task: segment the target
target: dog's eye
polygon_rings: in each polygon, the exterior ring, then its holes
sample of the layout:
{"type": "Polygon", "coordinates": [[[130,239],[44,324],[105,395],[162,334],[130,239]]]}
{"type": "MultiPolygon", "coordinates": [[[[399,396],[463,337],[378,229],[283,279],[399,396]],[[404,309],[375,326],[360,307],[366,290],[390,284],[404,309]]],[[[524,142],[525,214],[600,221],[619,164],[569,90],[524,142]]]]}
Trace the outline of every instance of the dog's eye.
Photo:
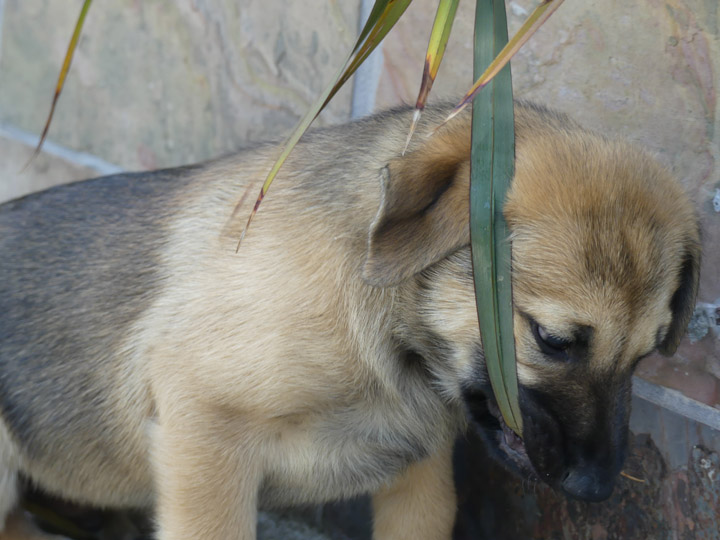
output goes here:
{"type": "Polygon", "coordinates": [[[566,357],[566,349],[573,343],[569,340],[549,334],[545,328],[541,326],[533,320],[531,324],[534,337],[538,345],[543,352],[548,355],[558,357],[566,357]]]}

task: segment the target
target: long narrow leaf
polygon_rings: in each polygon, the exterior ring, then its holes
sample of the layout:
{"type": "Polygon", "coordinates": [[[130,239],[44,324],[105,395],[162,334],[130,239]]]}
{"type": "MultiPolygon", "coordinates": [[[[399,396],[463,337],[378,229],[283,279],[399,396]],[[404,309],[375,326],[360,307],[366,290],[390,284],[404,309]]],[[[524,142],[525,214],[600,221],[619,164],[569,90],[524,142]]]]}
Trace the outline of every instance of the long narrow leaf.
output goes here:
{"type": "Polygon", "coordinates": [[[443,57],[455,17],[459,0],[440,0],[431,32],[426,55],[421,85],[416,102],[415,110],[403,153],[406,151],[422,112],[423,111],[443,57]]]}
{"type": "Polygon", "coordinates": [[[49,114],[47,120],[36,148],[23,169],[27,167],[39,153],[46,138],[54,113],[57,102],[64,86],[65,80],[68,73],[81,32],[86,16],[92,2],[92,0],[85,0],[75,26],[59,75],[49,114]]]}
{"type": "MultiPolygon", "coordinates": [[[[514,343],[511,274],[511,247],[508,240],[509,233],[502,211],[503,202],[513,174],[514,162],[514,116],[510,67],[508,63],[485,90],[477,94],[473,103],[470,211],[472,256],[478,316],[486,363],[493,391],[506,424],[518,434],[522,434],[522,419],[519,408],[514,343]]],[[[508,40],[504,0],[477,0],[475,31],[474,68],[477,74],[492,60],[508,40]]]]}
{"type": "Polygon", "coordinates": [[[565,0],[544,0],[533,12],[514,36],[497,55],[484,72],[478,77],[476,73],[476,81],[463,98],[453,110],[445,121],[449,121],[463,110],[473,99],[482,88],[490,82],[531,37],[547,20],[565,0]]]}
{"type": "Polygon", "coordinates": [[[271,184],[282,166],[294,147],[313,121],[337,92],[378,45],[404,12],[412,0],[376,0],[366,23],[353,49],[344,65],[335,78],[300,121],[285,144],[281,153],[271,169],[262,187],[237,245],[238,250],[255,215],[271,184]]]}

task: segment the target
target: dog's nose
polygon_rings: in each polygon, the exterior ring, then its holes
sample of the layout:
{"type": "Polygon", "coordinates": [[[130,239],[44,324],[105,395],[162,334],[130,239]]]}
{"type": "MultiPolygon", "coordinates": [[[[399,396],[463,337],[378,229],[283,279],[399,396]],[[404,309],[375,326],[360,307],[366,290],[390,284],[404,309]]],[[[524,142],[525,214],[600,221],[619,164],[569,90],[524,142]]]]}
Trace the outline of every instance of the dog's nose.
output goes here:
{"type": "Polygon", "coordinates": [[[597,468],[587,466],[570,469],[562,482],[562,488],[565,493],[571,497],[582,500],[593,502],[599,502],[608,498],[611,494],[613,490],[615,481],[613,477],[597,468]]]}

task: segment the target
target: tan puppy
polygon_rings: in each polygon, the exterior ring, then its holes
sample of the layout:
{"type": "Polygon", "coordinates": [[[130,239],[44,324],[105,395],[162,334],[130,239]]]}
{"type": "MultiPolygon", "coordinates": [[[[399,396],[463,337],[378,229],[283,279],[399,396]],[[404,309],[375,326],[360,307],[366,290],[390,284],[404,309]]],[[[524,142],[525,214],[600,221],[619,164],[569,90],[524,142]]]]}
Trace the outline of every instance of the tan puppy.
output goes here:
{"type": "Polygon", "coordinates": [[[511,435],[499,418],[487,381],[473,295],[468,230],[470,119],[466,114],[427,138],[448,110],[427,111],[407,155],[401,155],[412,111],[401,109],[307,135],[282,170],[237,254],[234,247],[259,187],[278,149],[265,144],[206,164],[158,172],[120,175],[62,186],[2,205],[0,218],[0,517],[9,516],[5,538],[23,537],[16,507],[20,477],[52,494],[92,506],[155,508],[159,539],[254,539],[257,508],[320,501],[373,493],[375,539],[449,539],[456,510],[450,460],[453,441],[469,420],[484,428],[489,446],[509,464],[578,498],[599,500],[609,495],[625,454],[632,372],[639,358],[657,349],[672,354],[694,307],[700,254],[698,232],[692,206],[676,181],[642,151],[584,130],[563,116],[531,105],[517,106],[517,167],[505,212],[513,232],[515,321],[524,442],[511,435]]]}

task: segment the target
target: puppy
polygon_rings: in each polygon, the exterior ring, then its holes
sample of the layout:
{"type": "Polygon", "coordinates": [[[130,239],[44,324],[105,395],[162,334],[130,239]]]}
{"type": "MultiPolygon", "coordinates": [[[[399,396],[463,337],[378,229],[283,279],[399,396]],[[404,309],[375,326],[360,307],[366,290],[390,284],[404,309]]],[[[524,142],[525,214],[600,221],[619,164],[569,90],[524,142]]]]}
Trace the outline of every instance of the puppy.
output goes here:
{"type": "Polygon", "coordinates": [[[310,132],[287,161],[237,253],[235,247],[255,195],[279,149],[268,143],[210,163],[156,172],[119,175],[64,185],[0,206],[0,517],[8,523],[4,538],[23,537],[22,514],[16,509],[21,478],[56,496],[91,506],[151,508],[155,513],[158,539],[248,540],[255,537],[257,508],[341,499],[363,493],[373,494],[374,539],[449,539],[456,511],[451,459],[453,441],[470,421],[484,430],[488,446],[509,466],[578,498],[594,501],[608,497],[621,467],[626,446],[632,373],[639,359],[657,349],[672,355],[685,329],[696,297],[700,250],[694,209],[678,183],[643,151],[583,129],[563,115],[523,103],[516,109],[516,170],[504,211],[512,231],[515,334],[524,432],[520,441],[501,420],[488,381],[476,316],[468,230],[470,118],[467,113],[428,136],[449,110],[428,110],[406,155],[401,155],[413,111],[401,108],[346,125],[310,132]]]}

